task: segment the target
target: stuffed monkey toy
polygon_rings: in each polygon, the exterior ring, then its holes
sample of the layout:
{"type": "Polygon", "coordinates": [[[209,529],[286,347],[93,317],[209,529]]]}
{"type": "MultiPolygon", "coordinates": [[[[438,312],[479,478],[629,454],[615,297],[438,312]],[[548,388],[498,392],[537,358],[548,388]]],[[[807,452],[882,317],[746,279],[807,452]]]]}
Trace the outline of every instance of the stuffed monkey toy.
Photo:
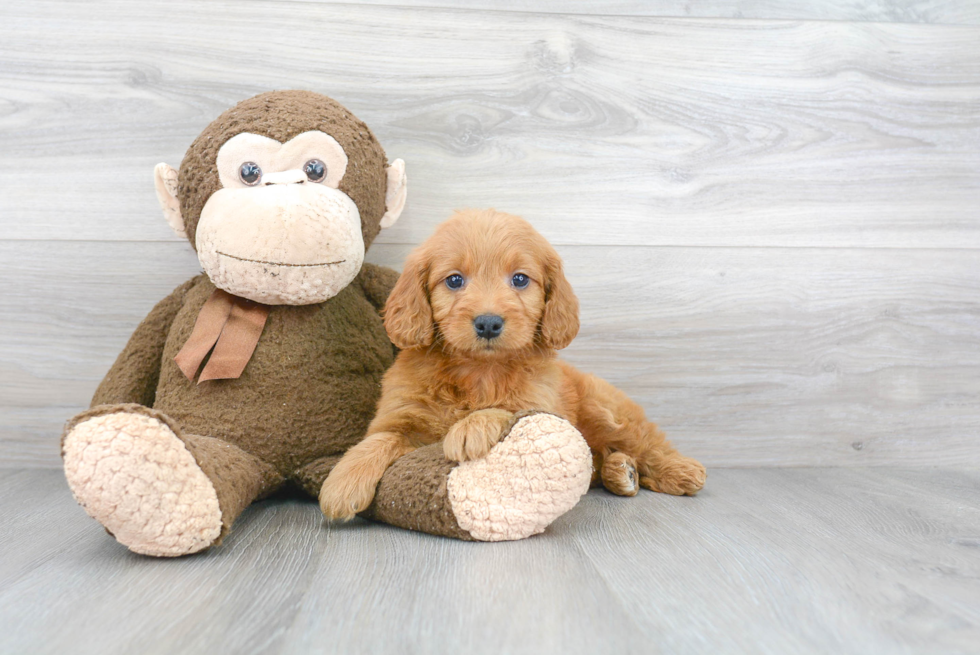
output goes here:
{"type": "MultiPolygon", "coordinates": [[[[90,408],[69,421],[61,439],[67,483],[81,506],[121,543],[136,553],[176,557],[219,545],[237,517],[251,502],[289,486],[316,498],[327,475],[346,450],[363,438],[380,394],[380,381],[396,355],[379,315],[398,274],[363,261],[365,251],[381,229],[394,225],[406,202],[406,175],[402,160],[390,162],[369,128],[333,99],[303,90],[258,94],[222,114],[192,143],[178,171],[162,163],[155,168],[156,190],[169,225],[196,249],[203,271],[158,303],[141,323],[97,389],[90,408]]],[[[439,444],[418,450],[391,465],[364,516],[406,528],[468,540],[518,539],[537,533],[576,503],[590,484],[592,461],[587,444],[571,425],[556,416],[532,413],[516,417],[506,437],[482,461],[447,462],[439,444]]]]}

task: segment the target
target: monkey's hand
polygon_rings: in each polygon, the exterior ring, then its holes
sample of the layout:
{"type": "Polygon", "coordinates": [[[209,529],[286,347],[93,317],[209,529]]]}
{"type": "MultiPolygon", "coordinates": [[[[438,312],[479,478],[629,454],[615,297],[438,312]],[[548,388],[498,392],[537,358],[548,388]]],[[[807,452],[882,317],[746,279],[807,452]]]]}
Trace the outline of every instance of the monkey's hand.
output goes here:
{"type": "Polygon", "coordinates": [[[452,461],[464,461],[483,458],[502,437],[504,431],[513,418],[514,414],[508,411],[499,409],[484,409],[475,411],[458,421],[451,427],[444,440],[443,445],[446,458],[452,461]]]}

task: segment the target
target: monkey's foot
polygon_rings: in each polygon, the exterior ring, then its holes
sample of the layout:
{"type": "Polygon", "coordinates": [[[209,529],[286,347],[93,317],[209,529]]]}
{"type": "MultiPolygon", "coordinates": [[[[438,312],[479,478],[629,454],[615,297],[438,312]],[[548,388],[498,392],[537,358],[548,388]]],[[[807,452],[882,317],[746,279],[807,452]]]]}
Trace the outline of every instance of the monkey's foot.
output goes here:
{"type": "Polygon", "coordinates": [[[460,526],[479,541],[516,540],[540,533],[557,518],[572,508],[589,489],[592,471],[592,454],[583,437],[568,421],[550,414],[541,413],[519,418],[502,441],[492,448],[485,458],[461,463],[450,473],[447,485],[453,512],[460,526]]]}
{"type": "Polygon", "coordinates": [[[153,556],[172,557],[198,552],[213,544],[222,532],[222,518],[216,491],[183,442],[163,421],[141,412],[116,411],[85,418],[70,427],[64,437],[62,447],[65,474],[72,492],[79,504],[121,543],[134,552],[153,556]]]}

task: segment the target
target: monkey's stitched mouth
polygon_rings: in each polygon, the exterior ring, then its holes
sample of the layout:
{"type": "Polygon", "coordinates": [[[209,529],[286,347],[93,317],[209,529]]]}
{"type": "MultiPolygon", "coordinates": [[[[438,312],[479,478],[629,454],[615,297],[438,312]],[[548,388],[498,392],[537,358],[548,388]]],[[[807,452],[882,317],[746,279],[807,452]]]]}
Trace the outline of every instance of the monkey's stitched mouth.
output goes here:
{"type": "Polygon", "coordinates": [[[220,255],[241,261],[253,263],[287,267],[318,267],[334,265],[346,262],[346,260],[342,260],[331,262],[308,264],[291,264],[246,258],[233,255],[220,251],[215,251],[220,255]]]}

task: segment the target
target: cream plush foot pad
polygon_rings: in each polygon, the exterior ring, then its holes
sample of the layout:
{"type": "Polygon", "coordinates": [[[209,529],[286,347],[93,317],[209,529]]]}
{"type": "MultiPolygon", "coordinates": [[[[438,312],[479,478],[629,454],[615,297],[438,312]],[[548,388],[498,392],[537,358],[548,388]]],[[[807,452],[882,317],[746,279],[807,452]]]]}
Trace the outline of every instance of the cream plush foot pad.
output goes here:
{"type": "Polygon", "coordinates": [[[93,417],[78,424],[66,435],[63,445],[65,475],[75,498],[88,514],[101,523],[118,541],[137,553],[156,556],[178,556],[197,552],[211,545],[221,533],[221,514],[215,489],[184,444],[167,425],[152,417],[135,413],[119,412],[93,417]]]}
{"type": "Polygon", "coordinates": [[[569,422],[554,415],[541,413],[519,419],[506,438],[495,446],[484,459],[461,462],[449,475],[447,486],[452,508],[460,527],[480,541],[517,540],[542,532],[550,523],[573,507],[589,489],[592,473],[592,455],[583,437],[569,422]]]}

